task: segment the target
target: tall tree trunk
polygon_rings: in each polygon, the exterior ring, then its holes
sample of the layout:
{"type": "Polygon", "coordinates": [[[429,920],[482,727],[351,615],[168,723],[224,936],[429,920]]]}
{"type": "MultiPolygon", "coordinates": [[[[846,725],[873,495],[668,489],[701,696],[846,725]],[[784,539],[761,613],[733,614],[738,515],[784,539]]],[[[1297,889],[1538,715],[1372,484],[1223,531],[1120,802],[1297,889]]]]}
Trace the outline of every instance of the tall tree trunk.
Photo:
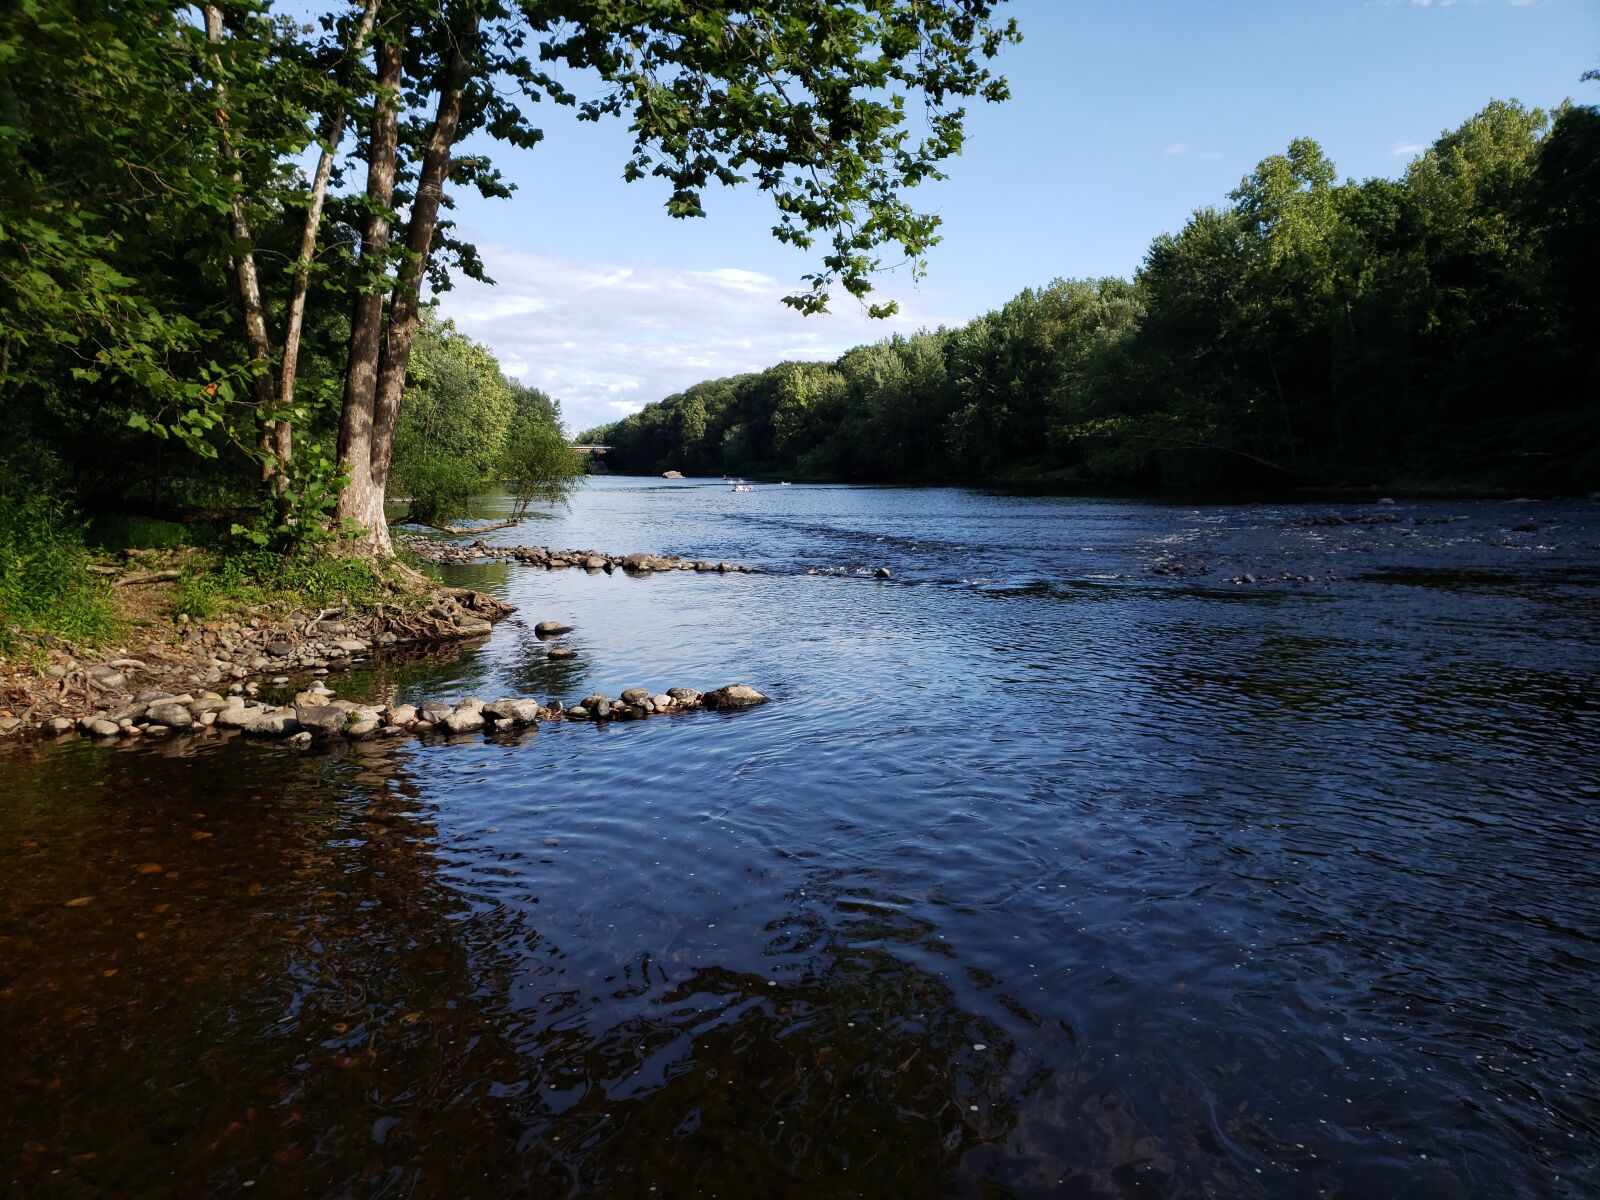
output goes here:
{"type": "MultiPolygon", "coordinates": [[[[441,88],[435,123],[424,158],[408,222],[405,259],[401,264],[391,301],[388,335],[378,376],[372,428],[370,474],[380,491],[386,487],[406,372],[421,317],[420,291],[437,224],[444,186],[449,174],[453,146],[458,131],[469,64],[458,45],[452,50],[441,88]]],[[[476,24],[462,36],[466,42],[476,35],[476,24]]]]}
{"type": "MultiPolygon", "coordinates": [[[[292,456],[292,424],[287,415],[293,404],[312,259],[315,252],[332,165],[343,137],[347,110],[341,103],[330,116],[326,139],[314,177],[287,308],[278,392],[279,416],[273,434],[274,451],[278,466],[278,493],[281,498],[287,485],[287,468],[292,456]]],[[[380,0],[366,0],[361,18],[350,45],[350,57],[359,60],[376,21],[380,0]]]]}
{"type": "Polygon", "coordinates": [[[346,478],[336,509],[336,518],[365,530],[361,545],[384,556],[392,552],[383,507],[383,488],[372,479],[371,458],[374,407],[382,339],[384,287],[387,277],[380,267],[389,247],[391,210],[397,169],[399,93],[402,81],[403,49],[398,33],[393,39],[381,39],[376,47],[377,87],[369,139],[369,164],[366,192],[367,211],[363,225],[361,255],[363,269],[370,273],[354,304],[338,445],[338,460],[346,478]]]}
{"type": "MultiPolygon", "coordinates": [[[[253,242],[243,191],[243,175],[238,166],[239,154],[229,135],[226,88],[221,79],[221,54],[213,54],[213,60],[218,69],[216,120],[223,157],[236,165],[231,179],[234,185],[230,206],[230,231],[237,246],[231,257],[245,326],[247,348],[253,368],[250,383],[250,392],[257,409],[258,445],[263,453],[262,478],[269,481],[277,471],[274,422],[271,417],[274,401],[271,351],[257,270],[253,254],[253,242]]],[[[223,33],[221,10],[213,5],[205,5],[204,15],[207,38],[212,45],[221,45],[223,33]]]]}

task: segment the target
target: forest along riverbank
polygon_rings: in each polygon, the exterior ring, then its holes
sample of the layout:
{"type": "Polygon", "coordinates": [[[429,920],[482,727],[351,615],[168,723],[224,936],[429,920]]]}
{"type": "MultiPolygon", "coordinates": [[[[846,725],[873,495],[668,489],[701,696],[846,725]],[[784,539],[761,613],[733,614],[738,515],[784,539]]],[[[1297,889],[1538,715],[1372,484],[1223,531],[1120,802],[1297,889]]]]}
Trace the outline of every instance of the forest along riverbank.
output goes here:
{"type": "MultiPolygon", "coordinates": [[[[52,638],[36,647],[34,662],[0,674],[0,738],[33,734],[110,739],[233,730],[308,744],[315,736],[336,735],[351,739],[441,730],[456,733],[556,719],[621,719],[700,707],[734,709],[765,702],[766,697],[741,685],[725,685],[706,693],[684,686],[611,698],[594,694],[568,708],[560,699],[507,698],[487,703],[469,696],[438,711],[444,702],[390,708],[333,700],[321,683],[297,694],[291,705],[258,702],[263,686],[285,688],[294,676],[321,678],[388,651],[483,638],[517,607],[470,588],[441,587],[378,604],[340,606],[221,620],[191,621],[181,613],[156,619],[146,645],[82,649],[52,638]]],[[[636,574],[682,569],[741,573],[752,569],[723,562],[704,566],[673,556],[549,550],[545,547],[514,547],[508,557],[553,568],[575,566],[636,574]]],[[[433,562],[477,562],[486,555],[432,539],[411,537],[404,540],[433,562]]],[[[541,642],[569,630],[558,622],[539,622],[534,630],[541,642]]],[[[551,661],[571,657],[572,651],[554,645],[546,651],[551,661]]]]}

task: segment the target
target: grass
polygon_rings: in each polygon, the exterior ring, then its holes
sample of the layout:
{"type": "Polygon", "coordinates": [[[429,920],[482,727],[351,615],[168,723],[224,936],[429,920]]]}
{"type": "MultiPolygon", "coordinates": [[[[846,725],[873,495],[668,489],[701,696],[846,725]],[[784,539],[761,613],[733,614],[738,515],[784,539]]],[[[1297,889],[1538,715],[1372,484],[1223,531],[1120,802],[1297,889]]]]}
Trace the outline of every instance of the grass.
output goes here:
{"type": "MultiPolygon", "coordinates": [[[[141,542],[137,569],[179,569],[178,582],[116,589],[107,577],[91,570],[96,558],[86,544],[86,531],[65,506],[43,494],[0,496],[0,554],[0,656],[38,667],[46,658],[45,647],[59,640],[86,648],[114,641],[132,628],[181,616],[200,619],[301,608],[368,607],[381,603],[407,605],[421,601],[415,579],[380,562],[308,548],[287,554],[255,548],[221,549],[195,546],[176,536],[183,528],[142,518],[117,519],[96,529],[96,542],[141,542]]],[[[439,570],[403,550],[399,561],[437,582],[439,570]]]]}
{"type": "Polygon", "coordinates": [[[122,629],[107,581],[89,571],[92,559],[84,544],[82,527],[73,521],[63,505],[45,495],[0,497],[0,615],[0,653],[11,655],[50,637],[91,645],[114,637],[122,629]]]}
{"type": "Polygon", "coordinates": [[[176,590],[174,612],[195,619],[205,619],[243,610],[286,607],[319,608],[337,606],[360,607],[403,600],[410,589],[374,561],[305,550],[286,555],[266,550],[240,550],[224,555],[208,554],[191,555],[176,590]]]}

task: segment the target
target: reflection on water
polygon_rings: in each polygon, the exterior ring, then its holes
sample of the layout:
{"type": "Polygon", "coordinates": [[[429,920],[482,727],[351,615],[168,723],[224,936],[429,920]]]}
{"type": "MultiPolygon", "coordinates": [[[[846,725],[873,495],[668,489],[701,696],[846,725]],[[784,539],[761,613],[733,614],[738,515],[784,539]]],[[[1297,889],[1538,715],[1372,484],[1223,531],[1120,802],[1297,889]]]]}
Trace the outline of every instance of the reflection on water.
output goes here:
{"type": "Polygon", "coordinates": [[[535,532],[550,544],[673,551],[761,563],[762,576],[631,578],[492,565],[472,577],[522,606],[486,644],[378,665],[337,685],[350,696],[546,695],[749,679],[779,701],[754,712],[294,754],[241,740],[44,748],[0,758],[0,1082],[0,1189],[27,1196],[1568,1196],[1600,1189],[1600,936],[1594,908],[1599,827],[1596,505],[1400,505],[1389,525],[1303,526],[1282,506],[1182,507],[886,489],[723,489],[610,480],[535,532]],[[551,663],[531,624],[568,619],[576,659],[551,663]],[[1240,588],[1219,579],[1284,570],[1322,582],[1240,588]],[[1151,570],[1171,560],[1210,568],[1201,580],[1151,570]]]}

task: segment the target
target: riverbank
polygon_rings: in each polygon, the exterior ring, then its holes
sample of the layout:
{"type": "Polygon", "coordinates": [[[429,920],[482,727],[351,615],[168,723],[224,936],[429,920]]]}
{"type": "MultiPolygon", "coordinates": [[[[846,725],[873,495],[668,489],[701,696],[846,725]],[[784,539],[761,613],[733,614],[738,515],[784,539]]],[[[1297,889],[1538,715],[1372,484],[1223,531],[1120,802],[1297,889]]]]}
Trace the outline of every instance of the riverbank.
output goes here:
{"type": "Polygon", "coordinates": [[[515,608],[475,590],[415,585],[396,589],[379,601],[369,598],[313,609],[268,602],[240,615],[198,620],[175,610],[177,583],[161,583],[146,588],[113,591],[119,626],[127,633],[114,644],[82,645],[46,633],[0,661],[0,736],[68,732],[89,720],[131,721],[133,710],[159,699],[187,696],[186,704],[255,696],[264,685],[286,685],[293,674],[323,676],[392,649],[462,641],[485,636],[515,608]]]}
{"type": "MultiPolygon", "coordinates": [[[[459,732],[557,719],[621,719],[700,707],[703,692],[685,687],[613,699],[596,695],[566,709],[560,700],[512,698],[487,704],[472,697],[450,705],[451,719],[330,699],[319,682],[287,704],[263,703],[262,695],[337,673],[389,652],[482,639],[516,608],[476,590],[443,586],[403,566],[365,566],[365,575],[333,602],[308,608],[286,587],[264,588],[242,584],[236,558],[209,559],[204,572],[180,557],[136,555],[89,568],[101,582],[119,636],[114,643],[79,643],[46,631],[24,640],[0,661],[0,738],[30,735],[122,738],[232,729],[285,739],[336,734],[354,739],[402,733],[459,732]]],[[[531,546],[499,547],[401,535],[397,540],[406,556],[439,565],[510,559],[551,569],[570,567],[641,574],[679,570],[749,574],[749,566],[643,553],[615,554],[531,546]]],[[[568,630],[554,622],[540,622],[534,629],[541,643],[568,630]]],[[[551,645],[545,653],[550,662],[571,658],[571,649],[551,645]]]]}

